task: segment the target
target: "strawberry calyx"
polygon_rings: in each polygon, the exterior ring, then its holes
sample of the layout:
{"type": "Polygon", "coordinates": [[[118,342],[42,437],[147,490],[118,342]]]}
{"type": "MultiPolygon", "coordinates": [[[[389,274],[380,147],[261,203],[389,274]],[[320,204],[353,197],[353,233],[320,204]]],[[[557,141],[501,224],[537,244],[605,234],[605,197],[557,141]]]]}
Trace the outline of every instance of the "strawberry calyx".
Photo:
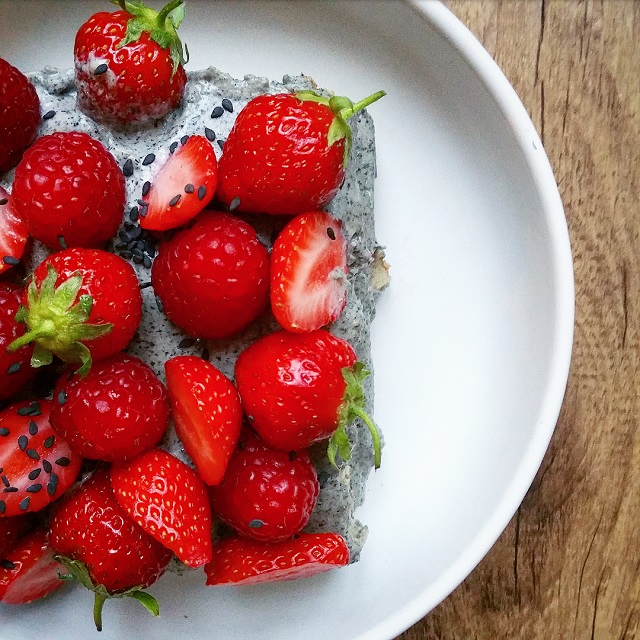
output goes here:
{"type": "Polygon", "coordinates": [[[58,275],[53,265],[47,265],[47,274],[38,290],[34,277],[27,288],[27,305],[21,305],[15,317],[16,321],[24,323],[27,328],[25,334],[15,340],[7,347],[8,352],[12,352],[31,342],[35,343],[30,365],[36,368],[51,364],[54,355],[69,363],[80,363],[81,367],[75,372],[83,378],[89,372],[92,362],[91,352],[81,341],[95,339],[108,333],[114,328],[112,323],[92,324],[87,323],[93,304],[93,298],[88,295],[80,295],[78,302],[74,304],[83,281],[81,273],[77,272],[56,287],[58,275]]]}
{"type": "Polygon", "coordinates": [[[97,631],[102,631],[102,613],[105,602],[110,599],[129,597],[138,601],[154,616],[159,617],[159,604],[155,598],[143,590],[143,587],[134,587],[118,593],[111,593],[102,585],[95,585],[86,566],[81,562],[56,553],[54,559],[66,568],[69,574],[59,574],[59,579],[67,581],[76,580],[95,594],[93,612],[94,621],[97,631]]]}
{"type": "Polygon", "coordinates": [[[110,0],[132,16],[128,21],[124,38],[116,45],[118,49],[138,40],[143,33],[148,33],[150,38],[163,49],[168,49],[173,66],[172,76],[180,66],[188,62],[188,49],[180,40],[177,31],[185,16],[185,7],[184,0],[172,0],[159,12],[147,6],[140,0],[110,0]]]}
{"type": "Polygon", "coordinates": [[[324,105],[334,113],[334,117],[327,134],[327,142],[329,147],[339,141],[344,139],[343,167],[345,167],[348,161],[352,140],[352,134],[351,129],[347,121],[357,113],[386,95],[385,91],[378,91],[355,103],[345,96],[334,96],[328,98],[310,90],[305,90],[296,93],[296,97],[303,101],[311,101],[324,105]]]}
{"type": "Polygon", "coordinates": [[[346,367],[341,370],[346,386],[343,399],[338,411],[339,420],[337,428],[329,440],[327,455],[331,464],[336,468],[336,453],[347,462],[351,457],[351,447],[346,428],[358,417],[370,431],[373,443],[375,469],[379,469],[381,462],[381,445],[380,432],[372,419],[365,410],[366,399],[362,383],[371,373],[362,362],[357,362],[351,367],[346,367]]]}

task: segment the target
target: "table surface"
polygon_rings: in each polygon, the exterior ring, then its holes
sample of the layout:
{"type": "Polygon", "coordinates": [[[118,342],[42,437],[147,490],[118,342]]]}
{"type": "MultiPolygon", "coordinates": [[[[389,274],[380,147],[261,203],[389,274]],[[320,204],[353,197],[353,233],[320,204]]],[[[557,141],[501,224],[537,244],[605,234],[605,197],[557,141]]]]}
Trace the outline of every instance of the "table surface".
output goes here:
{"type": "Polygon", "coordinates": [[[479,39],[501,67],[520,96],[542,138],[556,176],[565,207],[574,257],[576,288],[576,316],[574,350],[567,391],[557,428],[539,473],[516,515],[486,558],[447,600],[399,638],[403,640],[610,640],[631,640],[640,636],[640,170],[640,0],[449,0],[448,6],[479,39]]]}

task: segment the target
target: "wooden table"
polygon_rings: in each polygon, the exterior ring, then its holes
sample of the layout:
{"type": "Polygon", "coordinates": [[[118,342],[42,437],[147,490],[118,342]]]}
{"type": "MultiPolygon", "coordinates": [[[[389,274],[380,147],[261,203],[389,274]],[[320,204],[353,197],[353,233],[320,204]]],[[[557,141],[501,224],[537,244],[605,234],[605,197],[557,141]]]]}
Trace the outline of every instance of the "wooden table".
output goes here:
{"type": "Polygon", "coordinates": [[[572,240],[576,285],[576,322],[573,360],[566,397],[555,435],[539,472],[525,500],[494,548],[465,582],[435,610],[399,638],[403,640],[630,640],[640,637],[640,0],[449,0],[449,8],[471,29],[500,65],[525,104],[543,140],[560,187],[572,240]]]}

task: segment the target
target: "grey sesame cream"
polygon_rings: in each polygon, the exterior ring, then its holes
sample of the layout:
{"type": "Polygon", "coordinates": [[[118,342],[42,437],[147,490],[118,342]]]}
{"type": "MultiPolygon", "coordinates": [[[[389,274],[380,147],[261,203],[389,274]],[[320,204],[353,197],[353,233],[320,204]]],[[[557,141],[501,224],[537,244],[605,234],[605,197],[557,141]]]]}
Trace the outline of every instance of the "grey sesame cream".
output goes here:
{"type": "MultiPolygon", "coordinates": [[[[166,318],[150,284],[150,268],[156,252],[156,241],[137,225],[140,217],[145,214],[141,200],[169,155],[192,134],[203,135],[210,141],[219,159],[223,151],[224,143],[239,111],[255,96],[266,93],[292,92],[311,89],[323,93],[308,76],[285,76],[281,83],[250,75],[240,81],[214,68],[189,73],[183,105],[156,124],[118,128],[96,123],[77,108],[73,70],[46,69],[28,74],[38,93],[44,118],[39,131],[40,136],[59,131],[82,131],[101,141],[112,153],[126,178],[127,206],[118,235],[108,248],[130,262],[138,274],[143,298],[143,317],[139,330],[128,351],[146,361],[164,381],[164,361],[177,355],[198,355],[207,359],[232,379],[235,363],[240,352],[259,337],[280,328],[269,313],[232,340],[206,342],[190,338],[166,318]]],[[[349,244],[348,302],[343,314],[329,329],[352,344],[360,360],[371,370],[370,343],[370,326],[374,316],[377,295],[388,283],[384,253],[375,238],[374,215],[375,144],[373,121],[365,110],[352,117],[353,143],[345,180],[328,209],[341,222],[349,244]]],[[[320,496],[307,530],[337,532],[344,536],[351,551],[351,561],[358,560],[368,530],[353,514],[364,498],[366,480],[373,465],[372,443],[369,431],[357,422],[348,429],[353,446],[351,460],[335,470],[326,459],[326,445],[317,445],[312,453],[318,468],[321,487],[320,496]]],[[[242,216],[257,229],[260,239],[269,248],[287,219],[271,216],[242,216]]],[[[191,465],[174,430],[171,426],[161,446],[191,465]]],[[[33,268],[45,257],[49,251],[35,242],[29,260],[33,268]]],[[[371,375],[365,382],[368,413],[373,411],[373,383],[371,375]]],[[[0,180],[0,185],[11,191],[12,172],[0,180]]],[[[100,60],[91,62],[99,68],[100,60]]]]}

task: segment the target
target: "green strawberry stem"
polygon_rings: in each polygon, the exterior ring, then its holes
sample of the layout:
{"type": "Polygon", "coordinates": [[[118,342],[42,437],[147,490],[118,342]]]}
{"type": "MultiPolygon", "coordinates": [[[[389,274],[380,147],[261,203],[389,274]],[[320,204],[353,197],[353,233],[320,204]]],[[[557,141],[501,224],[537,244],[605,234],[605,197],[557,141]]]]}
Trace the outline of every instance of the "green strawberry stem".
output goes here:
{"type": "Polygon", "coordinates": [[[36,343],[30,363],[35,368],[51,364],[54,355],[69,363],[81,363],[77,373],[83,377],[89,372],[92,362],[91,353],[83,341],[94,339],[109,333],[113,328],[113,324],[89,324],[88,321],[93,304],[93,298],[87,294],[78,296],[83,280],[79,271],[56,286],[58,275],[53,265],[47,265],[47,274],[38,290],[34,277],[27,288],[27,305],[22,305],[15,316],[16,321],[24,323],[28,330],[8,346],[6,351],[13,352],[30,343],[36,343]]]}
{"type": "Polygon", "coordinates": [[[386,91],[378,91],[352,105],[349,107],[345,108],[340,111],[340,115],[346,120],[350,118],[358,112],[364,109],[386,95],[386,91]]]}
{"type": "Polygon", "coordinates": [[[104,603],[108,600],[108,596],[104,593],[100,593],[96,591],[94,599],[93,612],[94,623],[98,632],[101,632],[103,627],[102,622],[102,614],[104,603]]]}
{"type": "Polygon", "coordinates": [[[379,468],[381,463],[381,440],[379,430],[372,419],[365,410],[365,396],[362,384],[364,380],[370,373],[361,362],[357,362],[351,367],[342,368],[342,374],[346,384],[343,400],[338,411],[338,427],[330,439],[327,450],[327,455],[331,464],[337,468],[336,455],[340,456],[343,460],[348,461],[351,455],[351,447],[346,428],[358,417],[369,429],[373,441],[374,461],[375,470],[379,468]]]}

